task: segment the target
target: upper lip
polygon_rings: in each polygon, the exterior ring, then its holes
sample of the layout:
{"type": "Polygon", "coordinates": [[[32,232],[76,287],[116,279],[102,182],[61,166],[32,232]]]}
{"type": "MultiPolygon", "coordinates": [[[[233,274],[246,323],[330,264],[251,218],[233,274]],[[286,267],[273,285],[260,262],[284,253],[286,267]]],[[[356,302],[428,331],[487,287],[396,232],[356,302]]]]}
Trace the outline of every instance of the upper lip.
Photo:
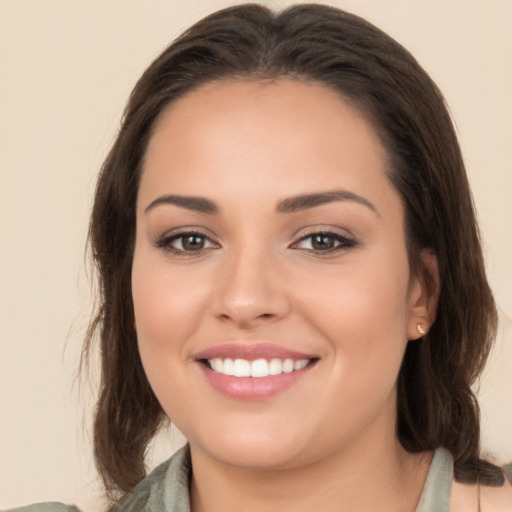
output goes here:
{"type": "Polygon", "coordinates": [[[284,359],[303,360],[316,358],[316,356],[293,350],[271,343],[252,343],[250,344],[233,342],[221,344],[208,348],[194,355],[194,360],[202,360],[218,358],[224,359],[228,358],[233,359],[243,359],[251,361],[258,359],[284,359]]]}

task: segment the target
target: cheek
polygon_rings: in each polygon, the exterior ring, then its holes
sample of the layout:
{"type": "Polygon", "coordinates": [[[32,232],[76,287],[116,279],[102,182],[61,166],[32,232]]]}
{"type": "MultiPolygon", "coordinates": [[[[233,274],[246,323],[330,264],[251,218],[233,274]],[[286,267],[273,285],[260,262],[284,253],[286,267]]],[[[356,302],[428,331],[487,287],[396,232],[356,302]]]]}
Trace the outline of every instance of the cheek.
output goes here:
{"type": "MultiPolygon", "coordinates": [[[[178,353],[181,357],[185,357],[183,342],[194,330],[198,323],[197,318],[201,309],[200,305],[204,303],[204,290],[200,287],[194,285],[183,272],[171,272],[169,266],[162,258],[155,257],[150,251],[143,248],[135,251],[132,269],[132,292],[134,307],[134,311],[139,349],[144,362],[151,364],[162,364],[165,354],[178,353]]],[[[172,359],[165,363],[172,364],[172,359]]]]}
{"type": "Polygon", "coordinates": [[[309,311],[309,315],[314,316],[329,329],[343,326],[342,332],[385,331],[398,329],[404,333],[407,312],[408,266],[395,261],[395,265],[364,265],[357,268],[352,267],[342,268],[335,273],[326,273],[325,277],[318,273],[304,283],[304,290],[302,303],[309,311]]]}
{"type": "Polygon", "coordinates": [[[336,367],[340,372],[356,380],[369,379],[373,381],[382,377],[393,382],[400,366],[407,341],[407,295],[409,279],[407,257],[405,252],[366,261],[356,267],[351,265],[339,269],[335,275],[317,276],[306,283],[307,294],[303,294],[302,313],[321,333],[336,354],[334,359],[336,367]]]}
{"type": "Polygon", "coordinates": [[[170,272],[169,265],[143,247],[135,250],[132,272],[132,293],[139,351],[143,367],[152,388],[166,413],[172,412],[178,416],[186,414],[186,404],[178,398],[187,394],[188,383],[186,369],[188,365],[189,349],[185,342],[192,335],[198,324],[199,304],[203,303],[202,290],[183,277],[179,278],[183,273],[170,272]]]}

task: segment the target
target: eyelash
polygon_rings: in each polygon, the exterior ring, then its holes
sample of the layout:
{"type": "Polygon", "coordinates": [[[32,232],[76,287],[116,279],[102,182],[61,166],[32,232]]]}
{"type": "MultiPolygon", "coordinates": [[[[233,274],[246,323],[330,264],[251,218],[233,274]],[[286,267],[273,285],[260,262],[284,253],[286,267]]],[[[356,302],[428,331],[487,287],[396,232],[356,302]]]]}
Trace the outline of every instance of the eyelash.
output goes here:
{"type": "Polygon", "coordinates": [[[156,247],[177,256],[191,256],[203,254],[202,253],[220,245],[213,241],[210,237],[199,231],[187,231],[164,236],[155,243],[156,247]],[[197,237],[203,239],[205,243],[209,242],[212,247],[202,247],[196,250],[178,249],[172,245],[173,242],[181,240],[182,248],[185,238],[197,237]]]}
{"type": "MultiPolygon", "coordinates": [[[[164,236],[155,243],[156,247],[177,256],[191,256],[200,255],[214,248],[219,247],[219,244],[212,240],[210,237],[199,231],[187,231],[164,236]],[[185,238],[197,237],[210,244],[210,247],[201,247],[196,250],[188,250],[184,248],[180,249],[172,246],[173,242],[181,240],[182,248],[185,238]]],[[[325,230],[320,230],[309,233],[303,236],[289,247],[293,249],[300,250],[307,253],[313,253],[320,256],[327,255],[350,249],[356,246],[357,242],[352,239],[334,232],[325,230]],[[325,249],[304,248],[296,247],[306,240],[310,240],[313,244],[313,237],[323,237],[334,241],[335,246],[325,249]]]]}
{"type": "Polygon", "coordinates": [[[312,244],[314,237],[322,237],[334,240],[334,244],[338,243],[334,247],[321,250],[310,248],[296,248],[306,252],[312,252],[316,255],[323,256],[323,255],[327,256],[336,253],[353,248],[358,244],[354,239],[349,238],[338,233],[326,230],[319,230],[307,234],[303,236],[291,246],[293,248],[302,242],[310,239],[312,244]]]}

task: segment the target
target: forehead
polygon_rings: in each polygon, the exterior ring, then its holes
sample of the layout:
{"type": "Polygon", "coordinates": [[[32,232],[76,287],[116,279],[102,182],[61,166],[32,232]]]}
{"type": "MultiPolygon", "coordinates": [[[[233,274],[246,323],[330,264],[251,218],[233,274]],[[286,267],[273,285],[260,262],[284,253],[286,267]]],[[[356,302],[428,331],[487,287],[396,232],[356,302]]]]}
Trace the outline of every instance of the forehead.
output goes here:
{"type": "Polygon", "coordinates": [[[341,137],[347,138],[350,132],[364,132],[376,145],[380,145],[380,141],[376,135],[370,122],[355,105],[353,101],[330,88],[315,82],[282,78],[275,80],[251,80],[243,79],[218,81],[207,83],[187,93],[164,109],[155,123],[152,134],[156,136],[163,130],[171,131],[173,125],[181,131],[183,136],[187,127],[193,128],[196,136],[200,136],[211,124],[216,123],[215,129],[229,129],[230,125],[240,127],[243,123],[252,136],[262,135],[262,141],[268,142],[268,138],[275,134],[267,132],[270,124],[276,131],[280,128],[287,130],[290,137],[297,138],[303,133],[310,139],[312,134],[307,132],[308,127],[317,128],[321,125],[325,129],[318,131],[317,142],[323,139],[327,143],[331,137],[326,137],[327,129],[336,128],[329,133],[339,142],[341,137]],[[346,129],[339,131],[341,123],[346,129]]]}
{"type": "Polygon", "coordinates": [[[231,81],[206,84],[177,100],[164,111],[156,124],[147,149],[141,182],[140,196],[146,200],[159,193],[177,193],[212,196],[231,193],[232,199],[241,198],[246,190],[266,198],[278,193],[284,196],[316,190],[325,190],[342,187],[358,193],[391,186],[386,174],[386,153],[372,126],[356,108],[335,91],[318,84],[284,79],[276,81],[231,81]]]}

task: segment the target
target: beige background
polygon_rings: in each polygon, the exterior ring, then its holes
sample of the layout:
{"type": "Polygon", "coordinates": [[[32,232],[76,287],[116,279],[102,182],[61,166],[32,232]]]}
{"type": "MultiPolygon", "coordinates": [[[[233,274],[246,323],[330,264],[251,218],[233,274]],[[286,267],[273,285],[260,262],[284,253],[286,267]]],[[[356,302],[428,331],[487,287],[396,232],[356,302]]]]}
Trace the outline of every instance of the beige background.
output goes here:
{"type": "MultiPolygon", "coordinates": [[[[79,350],[90,307],[90,286],[84,262],[84,242],[95,176],[114,135],[125,99],[139,74],[158,52],[187,26],[209,12],[234,2],[203,0],[133,1],[105,0],[0,0],[0,212],[1,234],[0,271],[0,508],[47,499],[74,502],[90,512],[101,509],[98,487],[92,467],[88,429],[92,400],[88,385],[80,389],[75,380],[79,350]]],[[[345,0],[328,2],[367,17],[407,46],[444,90],[459,131],[481,221],[488,260],[489,276],[502,312],[502,335],[481,387],[485,446],[504,460],[512,460],[512,38],[512,0],[345,0]]],[[[167,457],[174,446],[168,438],[160,440],[154,452],[154,461],[167,457]]],[[[283,6],[293,2],[268,2],[273,6],[283,6]]]]}

